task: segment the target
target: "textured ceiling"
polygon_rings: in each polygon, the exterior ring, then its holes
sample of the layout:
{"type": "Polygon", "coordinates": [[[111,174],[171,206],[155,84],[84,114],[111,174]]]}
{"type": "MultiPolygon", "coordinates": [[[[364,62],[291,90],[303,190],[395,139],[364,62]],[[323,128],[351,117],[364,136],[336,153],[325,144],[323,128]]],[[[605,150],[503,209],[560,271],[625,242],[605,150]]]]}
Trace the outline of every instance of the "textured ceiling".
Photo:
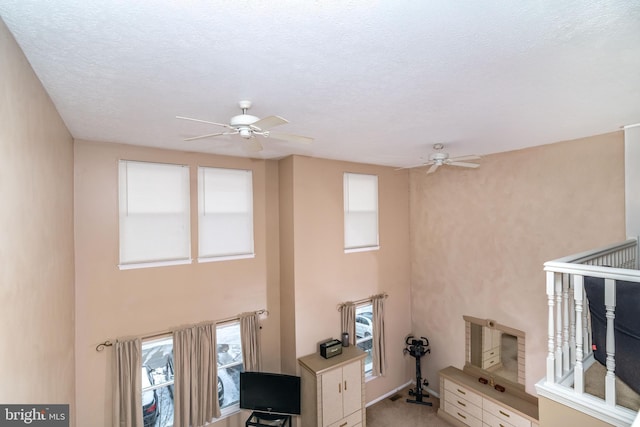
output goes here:
{"type": "Polygon", "coordinates": [[[398,166],[417,164],[432,151],[433,143],[443,143],[451,155],[486,154],[620,130],[621,126],[640,122],[640,0],[459,0],[329,0],[325,1],[191,0],[0,0],[0,13],[38,75],[75,138],[233,155],[272,158],[294,153],[334,159],[398,166]],[[174,119],[178,115],[225,123],[240,111],[236,103],[244,98],[254,102],[249,113],[261,117],[278,114],[291,122],[274,130],[315,137],[310,147],[269,139],[260,153],[248,152],[240,139],[224,137],[185,142],[183,138],[218,131],[218,127],[174,119]]]}

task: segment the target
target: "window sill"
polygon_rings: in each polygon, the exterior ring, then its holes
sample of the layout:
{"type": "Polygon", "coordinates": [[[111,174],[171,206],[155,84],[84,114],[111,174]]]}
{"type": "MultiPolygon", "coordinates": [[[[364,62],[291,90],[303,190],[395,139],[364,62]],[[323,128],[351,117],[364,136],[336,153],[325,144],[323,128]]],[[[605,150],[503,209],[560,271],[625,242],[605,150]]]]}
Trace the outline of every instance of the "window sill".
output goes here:
{"type": "Polygon", "coordinates": [[[198,263],[216,262],[223,261],[235,260],[246,259],[250,259],[255,258],[255,253],[249,254],[230,255],[226,256],[208,257],[197,258],[198,263]]]}
{"type": "Polygon", "coordinates": [[[354,248],[346,248],[344,249],[344,253],[355,253],[360,252],[375,251],[380,249],[380,245],[375,245],[377,246],[373,246],[354,248]]]}
{"type": "Polygon", "coordinates": [[[184,259],[182,260],[173,260],[150,262],[146,262],[126,264],[119,264],[118,267],[119,270],[128,270],[146,268],[160,267],[165,266],[184,265],[192,263],[192,259],[184,259]]]}

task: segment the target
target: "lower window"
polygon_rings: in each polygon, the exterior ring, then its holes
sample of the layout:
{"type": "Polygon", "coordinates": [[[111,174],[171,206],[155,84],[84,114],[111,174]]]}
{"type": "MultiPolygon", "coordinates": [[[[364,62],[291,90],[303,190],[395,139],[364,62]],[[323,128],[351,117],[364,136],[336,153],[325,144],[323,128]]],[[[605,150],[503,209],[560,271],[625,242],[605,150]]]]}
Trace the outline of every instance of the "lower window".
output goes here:
{"type": "Polygon", "coordinates": [[[371,375],[372,371],[373,341],[373,308],[372,303],[368,302],[364,304],[356,306],[355,317],[356,339],[356,345],[361,349],[367,353],[365,361],[365,375],[371,375]]]}
{"type": "Polygon", "coordinates": [[[173,403],[174,381],[173,358],[173,341],[172,336],[160,339],[150,340],[142,343],[142,371],[141,375],[142,393],[142,403],[143,423],[144,427],[167,427],[173,425],[173,403]]]}

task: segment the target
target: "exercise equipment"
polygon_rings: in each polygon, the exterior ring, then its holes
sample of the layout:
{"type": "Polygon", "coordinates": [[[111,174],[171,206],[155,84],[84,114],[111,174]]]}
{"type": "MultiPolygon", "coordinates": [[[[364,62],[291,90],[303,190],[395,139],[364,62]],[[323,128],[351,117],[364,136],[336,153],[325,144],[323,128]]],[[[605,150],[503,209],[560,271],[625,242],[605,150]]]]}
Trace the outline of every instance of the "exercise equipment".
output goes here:
{"type": "Polygon", "coordinates": [[[423,380],[421,376],[421,367],[420,360],[425,354],[430,353],[429,343],[428,339],[424,337],[420,337],[420,339],[416,339],[411,335],[405,339],[406,346],[403,351],[404,354],[408,353],[408,354],[416,359],[416,385],[415,390],[411,389],[409,391],[409,395],[415,397],[415,399],[405,399],[409,403],[413,403],[432,406],[432,403],[423,401],[424,396],[428,399],[429,395],[423,392],[423,386],[428,386],[429,384],[426,379],[423,380]]]}

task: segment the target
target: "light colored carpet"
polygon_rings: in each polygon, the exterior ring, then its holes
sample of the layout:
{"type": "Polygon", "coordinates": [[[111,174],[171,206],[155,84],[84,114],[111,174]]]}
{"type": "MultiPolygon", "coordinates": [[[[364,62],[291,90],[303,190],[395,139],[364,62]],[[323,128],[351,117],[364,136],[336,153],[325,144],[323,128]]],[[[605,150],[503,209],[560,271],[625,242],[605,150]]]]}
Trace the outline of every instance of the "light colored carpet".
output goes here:
{"type": "MultiPolygon", "coordinates": [[[[585,392],[603,399],[605,398],[605,377],[607,372],[606,367],[595,361],[585,373],[585,392]]],[[[617,405],[623,406],[636,411],[640,410],[640,396],[636,393],[627,385],[616,377],[616,401],[617,405]]]]}
{"type": "Polygon", "coordinates": [[[408,392],[409,388],[399,392],[395,395],[385,399],[371,406],[366,409],[366,421],[367,427],[386,427],[409,426],[452,427],[453,425],[436,416],[437,410],[439,406],[439,399],[432,397],[422,399],[425,401],[432,402],[434,406],[429,406],[405,402],[407,398],[411,398],[408,392]]]}

